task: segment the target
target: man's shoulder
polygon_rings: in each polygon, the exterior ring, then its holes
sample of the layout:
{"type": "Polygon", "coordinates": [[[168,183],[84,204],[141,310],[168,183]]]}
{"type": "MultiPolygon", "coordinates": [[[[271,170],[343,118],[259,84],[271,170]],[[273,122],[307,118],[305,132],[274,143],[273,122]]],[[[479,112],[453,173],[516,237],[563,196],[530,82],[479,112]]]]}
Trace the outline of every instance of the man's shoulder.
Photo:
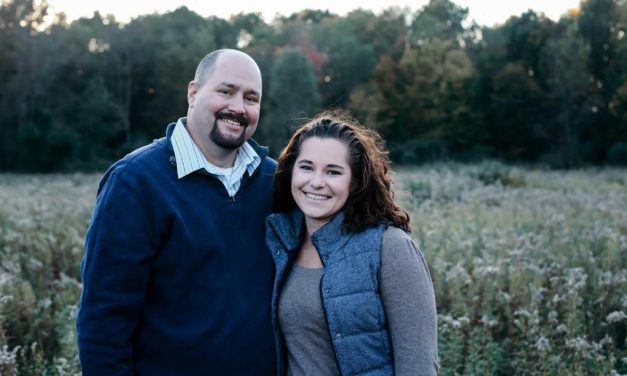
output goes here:
{"type": "Polygon", "coordinates": [[[260,163],[253,175],[257,177],[256,180],[263,182],[262,184],[266,184],[269,188],[267,189],[273,189],[273,185],[274,177],[276,173],[277,166],[277,162],[271,158],[266,156],[267,157],[262,158],[260,163]]]}
{"type": "Polygon", "coordinates": [[[111,167],[111,169],[119,169],[121,168],[129,172],[138,170],[141,171],[155,164],[161,164],[169,161],[169,155],[167,145],[167,141],[164,137],[159,139],[156,139],[151,143],[138,148],[132,151],[116,162],[111,167]]]}
{"type": "Polygon", "coordinates": [[[261,161],[260,165],[262,169],[268,170],[273,172],[273,174],[276,170],[278,163],[273,159],[267,156],[265,156],[261,161]]]}
{"type": "Polygon", "coordinates": [[[259,145],[254,139],[249,139],[247,142],[248,144],[261,159],[261,165],[262,170],[270,170],[274,173],[276,171],[277,163],[275,160],[268,156],[269,151],[267,147],[259,145]]]}
{"type": "Polygon", "coordinates": [[[143,180],[147,178],[154,178],[160,175],[165,171],[170,159],[166,138],[161,138],[155,140],[151,143],[134,150],[113,164],[106,172],[101,180],[100,190],[105,183],[114,177],[131,181],[143,180]]]}
{"type": "Polygon", "coordinates": [[[131,169],[141,168],[146,167],[146,164],[159,163],[164,161],[168,161],[169,154],[168,152],[167,141],[165,137],[156,139],[151,143],[138,148],[134,150],[113,165],[124,165],[131,169]]]}

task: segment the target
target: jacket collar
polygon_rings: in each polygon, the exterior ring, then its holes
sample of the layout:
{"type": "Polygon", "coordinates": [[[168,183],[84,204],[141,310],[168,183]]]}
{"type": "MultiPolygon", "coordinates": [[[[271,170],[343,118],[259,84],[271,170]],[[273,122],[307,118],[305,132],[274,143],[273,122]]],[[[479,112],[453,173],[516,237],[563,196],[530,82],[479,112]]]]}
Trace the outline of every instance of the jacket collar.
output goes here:
{"type": "MultiPolygon", "coordinates": [[[[289,253],[298,250],[305,232],[304,215],[300,209],[296,208],[291,213],[275,213],[270,215],[267,220],[267,224],[272,230],[277,239],[289,253]]],[[[344,217],[344,213],[341,211],[336,214],[332,220],[312,234],[312,240],[318,252],[323,259],[334,251],[341,248],[350,238],[352,234],[343,229],[344,217]]]]}
{"type": "Polygon", "coordinates": [[[274,213],[268,216],[266,222],[269,228],[273,233],[275,237],[283,246],[288,252],[297,250],[300,245],[305,230],[304,217],[303,213],[297,208],[289,213],[274,213]]]}
{"type": "Polygon", "coordinates": [[[344,212],[341,211],[336,214],[332,220],[312,234],[312,241],[318,251],[318,252],[324,263],[328,256],[332,253],[343,248],[343,247],[348,241],[351,238],[352,234],[343,229],[344,219],[344,212]]]}

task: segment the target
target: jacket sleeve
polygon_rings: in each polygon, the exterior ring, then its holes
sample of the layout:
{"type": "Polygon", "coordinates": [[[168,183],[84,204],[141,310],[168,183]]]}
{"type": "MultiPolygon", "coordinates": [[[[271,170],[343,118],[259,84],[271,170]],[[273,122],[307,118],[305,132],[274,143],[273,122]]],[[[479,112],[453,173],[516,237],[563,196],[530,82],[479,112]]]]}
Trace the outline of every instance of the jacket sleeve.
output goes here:
{"type": "Polygon", "coordinates": [[[79,354],[83,375],[133,375],[132,361],[133,357],[132,338],[143,306],[149,278],[149,266],[158,246],[155,219],[150,213],[151,204],[142,193],[142,186],[138,183],[138,179],[125,173],[124,167],[119,167],[103,177],[92,219],[86,237],[85,252],[81,267],[81,274],[83,286],[77,317],[77,329],[79,354]]]}
{"type": "Polygon", "coordinates": [[[434,290],[428,267],[421,252],[409,236],[403,231],[397,228],[389,227],[384,234],[381,259],[381,295],[390,331],[394,361],[395,375],[399,376],[412,375],[437,375],[439,369],[437,351],[437,317],[434,290]]]}

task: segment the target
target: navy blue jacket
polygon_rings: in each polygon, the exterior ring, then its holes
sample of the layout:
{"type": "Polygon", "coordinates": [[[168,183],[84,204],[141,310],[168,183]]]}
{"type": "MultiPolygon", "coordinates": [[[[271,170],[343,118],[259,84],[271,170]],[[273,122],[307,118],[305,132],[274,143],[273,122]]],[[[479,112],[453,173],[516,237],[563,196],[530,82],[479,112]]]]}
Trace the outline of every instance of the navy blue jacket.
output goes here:
{"type": "MultiPolygon", "coordinates": [[[[342,229],[344,214],[340,211],[332,220],[312,234],[312,241],[319,254],[324,267],[320,285],[322,302],[337,364],[342,375],[379,376],[390,376],[394,374],[394,370],[391,341],[379,286],[383,225],[368,228],[359,232],[347,232],[342,229]]],[[[298,208],[291,213],[278,213],[270,215],[267,221],[267,241],[276,266],[276,272],[272,302],[273,322],[277,347],[281,352],[285,353],[284,344],[279,331],[277,313],[278,298],[282,286],[295,260],[303,237],[304,227],[304,216],[298,208]]],[[[281,369],[285,368],[285,356],[280,354],[278,360],[281,369]]]]}
{"type": "Polygon", "coordinates": [[[276,162],[267,157],[267,149],[251,144],[263,160],[252,176],[245,175],[238,193],[232,200],[220,181],[209,173],[196,172],[178,180],[170,136],[175,124],[169,124],[166,137],[135,151],[113,165],[101,179],[96,205],[87,235],[85,253],[81,269],[83,288],[77,318],[79,353],[84,375],[270,375],[276,373],[276,355],[270,313],[273,278],[273,262],[264,242],[264,221],[271,208],[272,185],[276,162]]]}

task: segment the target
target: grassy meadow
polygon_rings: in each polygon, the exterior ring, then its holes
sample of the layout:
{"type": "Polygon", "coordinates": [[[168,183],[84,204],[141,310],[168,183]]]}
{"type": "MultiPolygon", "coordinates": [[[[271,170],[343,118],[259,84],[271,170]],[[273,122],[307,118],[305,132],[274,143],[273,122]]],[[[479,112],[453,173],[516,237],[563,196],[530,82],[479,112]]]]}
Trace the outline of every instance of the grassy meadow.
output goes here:
{"type": "MultiPolygon", "coordinates": [[[[472,165],[442,164],[396,170],[396,196],[412,217],[412,235],[427,257],[435,287],[439,318],[439,353],[442,375],[627,375],[627,354],[625,339],[627,332],[627,169],[595,169],[556,171],[508,166],[493,161],[472,165]]],[[[79,269],[85,233],[94,203],[99,175],[0,175],[0,375],[79,375],[74,324],[76,307],[80,291],[79,269]]]]}

